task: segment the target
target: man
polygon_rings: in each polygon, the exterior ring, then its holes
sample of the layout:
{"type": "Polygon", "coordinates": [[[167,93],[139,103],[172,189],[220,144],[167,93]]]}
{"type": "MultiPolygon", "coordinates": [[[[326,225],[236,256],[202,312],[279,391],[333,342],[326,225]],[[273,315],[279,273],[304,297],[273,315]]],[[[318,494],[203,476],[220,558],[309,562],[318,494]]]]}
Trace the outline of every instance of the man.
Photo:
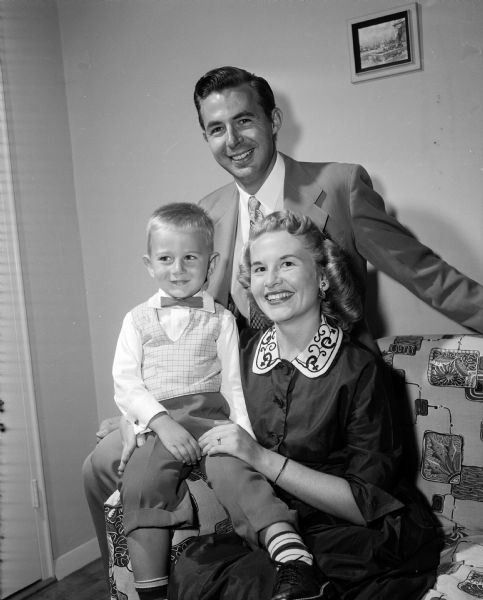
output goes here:
{"type": "MultiPolygon", "coordinates": [[[[395,219],[386,213],[383,200],[373,189],[368,173],[359,165],[332,163],[301,163],[276,151],[276,138],[282,124],[282,113],[275,103],[273,92],[265,79],[234,67],[221,67],[208,72],[196,84],[194,98],[203,135],[216,161],[234,177],[234,181],[203,198],[201,203],[215,222],[215,247],[221,256],[221,264],[210,283],[210,292],[226,306],[230,292],[241,313],[247,318],[249,309],[236,281],[236,266],[242,245],[249,235],[249,200],[253,195],[261,204],[258,208],[265,215],[276,210],[287,209],[309,216],[346,250],[350,257],[355,274],[364,290],[367,271],[366,261],[396,280],[426,303],[467,328],[483,333],[483,286],[461,274],[420,242],[395,219]]],[[[366,345],[375,346],[365,322],[355,333],[366,345]]]]}
{"type": "MultiPolygon", "coordinates": [[[[383,199],[373,190],[369,176],[361,166],[335,163],[301,163],[276,151],[276,136],[282,125],[282,112],[276,107],[273,93],[266,80],[234,67],[222,67],[209,72],[196,83],[194,98],[203,134],[216,161],[234,177],[234,181],[203,198],[200,203],[209,213],[215,224],[215,249],[220,255],[220,263],[210,280],[209,292],[225,306],[232,299],[243,316],[250,320],[250,307],[236,280],[238,260],[244,241],[248,238],[251,218],[286,208],[309,216],[346,250],[352,261],[354,271],[364,289],[368,261],[401,283],[421,299],[454,320],[475,331],[483,332],[483,287],[459,272],[415,239],[400,223],[385,212],[383,199]],[[260,204],[254,206],[253,195],[260,204]]],[[[93,465],[90,454],[83,467],[85,489],[104,561],[107,567],[107,545],[105,537],[103,503],[116,487],[115,469],[120,457],[107,457],[104,464],[93,465]]],[[[355,333],[363,343],[375,349],[375,343],[364,322],[355,333]]],[[[102,422],[98,437],[102,437],[119,424],[117,418],[102,422]]]]}

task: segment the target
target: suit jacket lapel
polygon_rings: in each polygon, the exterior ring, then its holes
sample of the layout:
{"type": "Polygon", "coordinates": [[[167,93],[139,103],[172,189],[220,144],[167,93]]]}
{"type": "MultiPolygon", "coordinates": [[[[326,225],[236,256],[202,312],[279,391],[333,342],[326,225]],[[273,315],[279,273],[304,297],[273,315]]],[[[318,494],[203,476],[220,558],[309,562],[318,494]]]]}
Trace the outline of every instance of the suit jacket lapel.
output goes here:
{"type": "Polygon", "coordinates": [[[213,203],[209,206],[205,206],[214,222],[215,229],[214,244],[214,248],[220,255],[216,268],[213,274],[210,278],[208,290],[215,298],[219,302],[226,306],[231,286],[234,252],[237,233],[238,215],[238,192],[234,183],[223,188],[213,203]]]}
{"type": "MultiPolygon", "coordinates": [[[[234,182],[211,194],[203,200],[202,205],[207,210],[214,222],[215,228],[215,250],[221,255],[214,273],[210,278],[208,290],[215,298],[219,302],[226,306],[231,288],[234,252],[237,235],[239,200],[238,191],[234,182]]],[[[285,164],[284,201],[284,208],[296,213],[309,216],[322,230],[326,230],[328,218],[328,214],[322,207],[326,194],[315,171],[287,156],[282,154],[285,164]]]]}
{"type": "Polygon", "coordinates": [[[284,201],[284,208],[298,214],[302,214],[308,216],[318,225],[320,229],[324,230],[328,219],[328,214],[321,208],[326,195],[319,180],[316,178],[301,164],[287,156],[282,154],[285,164],[284,201]]]}

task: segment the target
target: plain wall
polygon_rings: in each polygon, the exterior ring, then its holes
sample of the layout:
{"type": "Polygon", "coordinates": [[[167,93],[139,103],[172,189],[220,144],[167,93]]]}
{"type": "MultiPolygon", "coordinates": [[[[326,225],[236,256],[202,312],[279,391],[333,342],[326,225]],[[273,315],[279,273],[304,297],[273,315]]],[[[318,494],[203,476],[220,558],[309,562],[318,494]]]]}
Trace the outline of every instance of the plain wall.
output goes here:
{"type": "MultiPolygon", "coordinates": [[[[141,263],[146,219],[156,206],[174,200],[195,200],[231,179],[213,160],[200,132],[191,98],[197,78],[214,66],[233,63],[269,78],[286,118],[279,137],[279,148],[301,160],[358,162],[365,165],[390,208],[421,240],[473,278],[483,282],[482,196],[483,4],[480,0],[430,0],[419,3],[423,70],[352,85],[346,20],[392,6],[387,0],[188,0],[83,0],[58,0],[76,188],[98,404],[101,417],[114,413],[110,368],[119,327],[124,313],[153,292],[153,286],[141,263]]],[[[373,276],[369,302],[378,304],[371,319],[375,334],[464,331],[462,327],[437,313],[385,276],[373,276]]]]}
{"type": "Polygon", "coordinates": [[[84,498],[80,475],[83,460],[95,442],[97,414],[81,247],[76,207],[65,90],[56,3],[52,1],[1,0],[0,52],[5,89],[5,97],[15,200],[35,392],[53,553],[54,560],[65,555],[94,535],[84,498]]]}

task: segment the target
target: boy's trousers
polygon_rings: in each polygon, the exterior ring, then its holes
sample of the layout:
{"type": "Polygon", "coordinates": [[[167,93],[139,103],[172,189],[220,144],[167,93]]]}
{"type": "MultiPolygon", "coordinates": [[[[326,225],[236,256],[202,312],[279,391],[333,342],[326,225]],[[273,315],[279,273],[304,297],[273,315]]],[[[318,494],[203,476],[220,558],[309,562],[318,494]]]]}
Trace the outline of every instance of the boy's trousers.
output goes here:
{"type": "MultiPolygon", "coordinates": [[[[126,534],[139,527],[184,527],[193,525],[193,508],[185,480],[192,467],[179,462],[169,453],[156,435],[148,435],[145,444],[135,450],[127,464],[120,484],[126,534]]],[[[296,523],[296,513],[288,508],[275,494],[271,485],[264,477],[242,460],[228,455],[203,457],[200,465],[217,497],[230,516],[236,533],[248,541],[251,546],[258,546],[258,532],[276,522],[296,523]]],[[[119,431],[114,431],[101,440],[84,464],[84,480],[86,493],[104,561],[107,565],[107,548],[104,518],[103,503],[119,483],[116,473],[122,449],[119,431]]],[[[206,393],[174,398],[163,402],[171,417],[181,424],[197,439],[206,431],[216,425],[216,421],[228,420],[229,409],[225,399],[218,393],[206,393]]]]}

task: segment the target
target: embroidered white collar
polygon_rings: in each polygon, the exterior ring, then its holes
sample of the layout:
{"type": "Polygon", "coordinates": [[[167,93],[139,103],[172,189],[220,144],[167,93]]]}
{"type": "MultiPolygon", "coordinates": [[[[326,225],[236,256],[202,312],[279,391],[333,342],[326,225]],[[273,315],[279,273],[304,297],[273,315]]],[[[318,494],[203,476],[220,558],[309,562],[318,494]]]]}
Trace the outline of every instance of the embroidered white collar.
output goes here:
{"type": "MultiPolygon", "coordinates": [[[[290,362],[302,373],[309,378],[315,378],[327,372],[335,360],[343,338],[343,333],[340,328],[330,326],[322,315],[319,330],[303,352],[290,362]]],[[[275,327],[273,326],[262,335],[255,353],[252,369],[255,374],[263,374],[268,372],[281,362],[277,340],[275,327]]]]}

